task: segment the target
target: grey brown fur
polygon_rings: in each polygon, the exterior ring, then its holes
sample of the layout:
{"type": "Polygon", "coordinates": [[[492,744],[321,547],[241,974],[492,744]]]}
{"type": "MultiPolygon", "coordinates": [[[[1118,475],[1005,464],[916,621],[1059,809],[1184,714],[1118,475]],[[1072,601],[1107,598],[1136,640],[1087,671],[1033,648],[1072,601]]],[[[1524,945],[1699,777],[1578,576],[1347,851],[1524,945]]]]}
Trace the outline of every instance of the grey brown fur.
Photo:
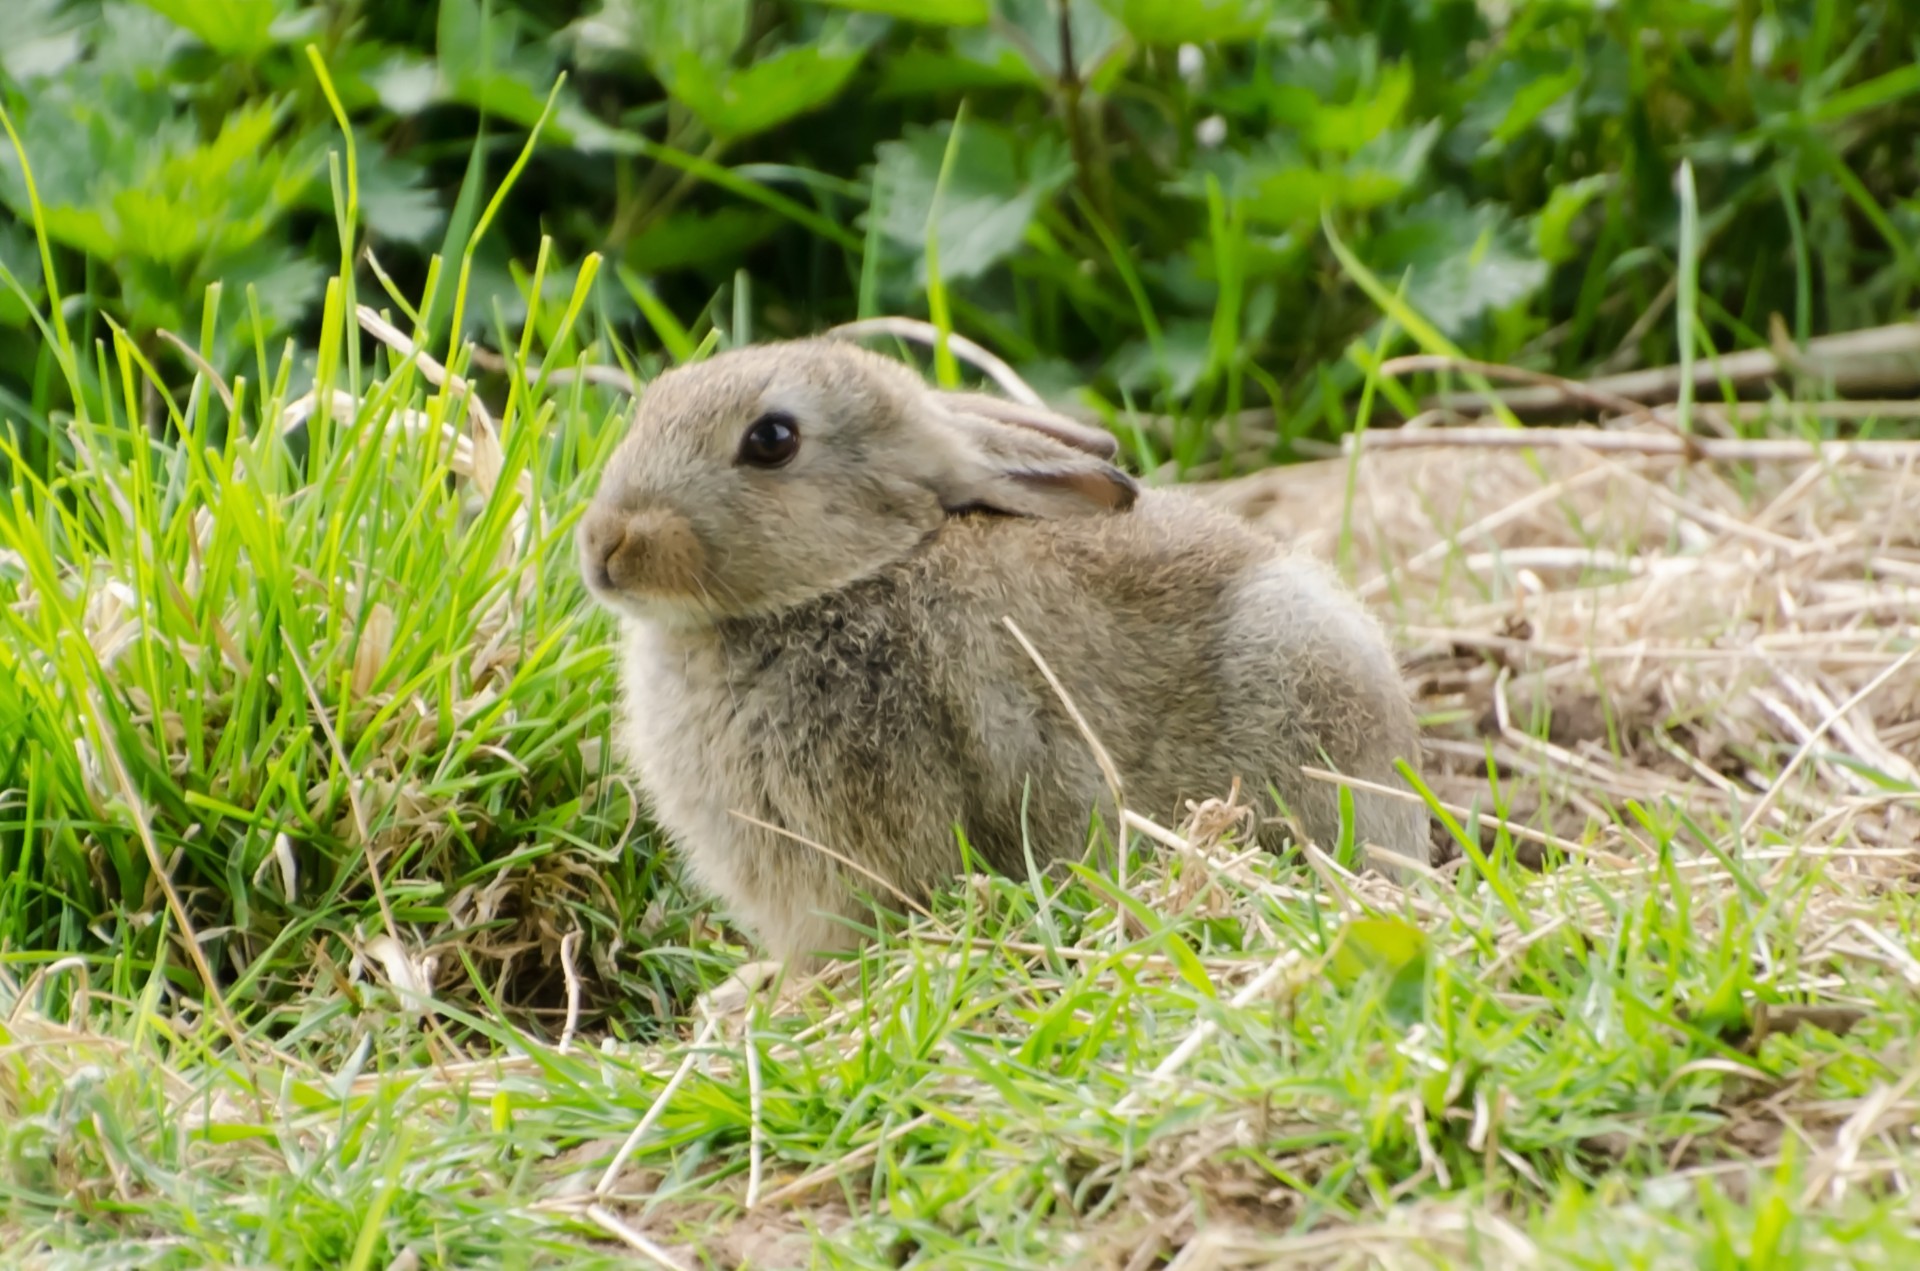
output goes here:
{"type": "MultiPolygon", "coordinates": [[[[1176,490],[1141,490],[1067,420],[1044,433],[985,398],[934,393],[907,367],[843,343],[808,341],[750,347],[663,375],[648,390],[579,530],[584,569],[595,595],[623,617],[623,747],[661,824],[693,871],[776,956],[792,958],[847,945],[858,893],[885,890],[796,837],[823,845],[917,899],[961,868],[956,826],[980,859],[1006,870],[1082,855],[1093,810],[1113,824],[1109,787],[1069,714],[1001,620],[1010,615],[1054,670],[1121,772],[1129,807],[1176,819],[1186,800],[1222,796],[1236,777],[1257,794],[1272,786],[1319,843],[1339,834],[1338,791],[1299,772],[1307,763],[1398,786],[1393,759],[1418,760],[1416,723],[1382,630],[1327,570],[1176,490]],[[734,462],[742,432],[769,409],[797,420],[801,445],[791,465],[770,472],[734,462]]],[[[1427,860],[1426,814],[1417,804],[1357,794],[1356,837],[1417,861],[1427,860]]],[[[1260,837],[1277,848],[1288,834],[1271,819],[1260,837]]]]}

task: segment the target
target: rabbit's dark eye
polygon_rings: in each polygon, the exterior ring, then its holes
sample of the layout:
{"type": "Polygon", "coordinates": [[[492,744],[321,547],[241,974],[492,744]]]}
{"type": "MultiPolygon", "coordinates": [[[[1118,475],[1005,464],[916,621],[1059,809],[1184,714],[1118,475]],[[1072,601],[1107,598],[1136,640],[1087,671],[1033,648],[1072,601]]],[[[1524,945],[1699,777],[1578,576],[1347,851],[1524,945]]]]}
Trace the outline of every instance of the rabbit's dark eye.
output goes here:
{"type": "Polygon", "coordinates": [[[738,462],[755,467],[771,469],[783,466],[794,458],[799,448],[800,436],[796,421],[787,413],[775,411],[762,415],[747,430],[741,440],[738,455],[738,462]]]}

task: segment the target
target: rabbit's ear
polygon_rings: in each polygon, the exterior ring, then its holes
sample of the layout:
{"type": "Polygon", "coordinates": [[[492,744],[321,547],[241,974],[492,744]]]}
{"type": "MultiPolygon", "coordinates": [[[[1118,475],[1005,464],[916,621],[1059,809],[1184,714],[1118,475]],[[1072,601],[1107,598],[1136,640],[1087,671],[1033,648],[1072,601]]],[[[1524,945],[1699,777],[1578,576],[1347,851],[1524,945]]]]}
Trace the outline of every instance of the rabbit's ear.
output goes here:
{"type": "Polygon", "coordinates": [[[1129,475],[1102,457],[1056,439],[1052,430],[998,422],[943,394],[936,395],[941,417],[936,424],[957,443],[955,462],[933,479],[943,504],[950,513],[979,510],[1050,519],[1123,511],[1134,505],[1139,487],[1129,475]]]}
{"type": "Polygon", "coordinates": [[[1089,427],[1046,407],[1024,404],[978,392],[936,390],[930,395],[945,409],[1039,432],[1073,448],[1103,459],[1113,459],[1119,450],[1115,438],[1103,429],[1089,427]]]}

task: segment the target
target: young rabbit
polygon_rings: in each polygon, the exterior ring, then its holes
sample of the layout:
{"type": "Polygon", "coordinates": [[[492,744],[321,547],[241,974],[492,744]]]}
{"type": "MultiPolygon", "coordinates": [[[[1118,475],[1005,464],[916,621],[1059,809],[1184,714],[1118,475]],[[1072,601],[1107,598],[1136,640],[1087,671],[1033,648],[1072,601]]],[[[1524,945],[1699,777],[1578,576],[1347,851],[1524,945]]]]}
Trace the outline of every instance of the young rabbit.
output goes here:
{"type": "MultiPolygon", "coordinates": [[[[1271,786],[1318,844],[1331,845],[1340,830],[1337,787],[1302,775],[1304,763],[1399,787],[1394,758],[1417,759],[1416,722],[1382,631],[1330,572],[1178,490],[1144,490],[1112,463],[1113,439],[1047,412],[979,394],[932,391],[911,367],[838,340],[809,340],[747,347],[665,373],[650,385],[577,533],[589,590],[622,619],[623,745],[654,812],[701,882],[779,958],[801,958],[849,945],[859,894],[920,896],[963,866],[956,828],[979,860],[1010,874],[1084,853],[1093,811],[1115,825],[1109,786],[1070,713],[1002,621],[1009,615],[1053,669],[1119,771],[1128,807],[1170,822],[1190,799],[1224,796],[1237,776],[1267,806],[1261,841],[1278,848],[1289,838],[1266,793],[1271,786]]],[[[1422,863],[1428,859],[1425,810],[1413,802],[1355,793],[1356,837],[1422,863]]]]}

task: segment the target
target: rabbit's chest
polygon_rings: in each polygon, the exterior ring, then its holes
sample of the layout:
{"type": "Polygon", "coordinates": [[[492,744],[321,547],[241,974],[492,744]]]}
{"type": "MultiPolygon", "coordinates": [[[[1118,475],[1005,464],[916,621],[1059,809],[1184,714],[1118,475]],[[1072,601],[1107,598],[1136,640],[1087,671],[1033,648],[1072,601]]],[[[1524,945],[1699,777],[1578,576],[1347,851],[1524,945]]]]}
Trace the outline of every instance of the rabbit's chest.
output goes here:
{"type": "Polygon", "coordinates": [[[827,614],[811,625],[739,632],[725,642],[687,650],[640,634],[629,643],[625,679],[626,742],[660,815],[671,827],[709,839],[738,831],[740,813],[806,834],[844,833],[848,820],[872,823],[903,790],[924,786],[925,769],[939,761],[946,716],[925,646],[911,634],[884,622],[827,614]]]}

